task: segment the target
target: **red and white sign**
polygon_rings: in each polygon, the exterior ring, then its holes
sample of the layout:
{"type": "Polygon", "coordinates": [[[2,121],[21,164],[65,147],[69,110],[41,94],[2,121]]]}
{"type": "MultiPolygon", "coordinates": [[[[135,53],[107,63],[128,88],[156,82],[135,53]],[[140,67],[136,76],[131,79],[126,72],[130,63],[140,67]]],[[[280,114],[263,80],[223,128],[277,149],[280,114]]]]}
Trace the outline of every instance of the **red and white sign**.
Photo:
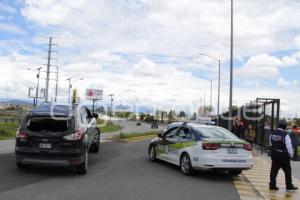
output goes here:
{"type": "Polygon", "coordinates": [[[95,89],[86,89],[86,99],[91,100],[102,100],[103,92],[103,90],[95,89]]]}

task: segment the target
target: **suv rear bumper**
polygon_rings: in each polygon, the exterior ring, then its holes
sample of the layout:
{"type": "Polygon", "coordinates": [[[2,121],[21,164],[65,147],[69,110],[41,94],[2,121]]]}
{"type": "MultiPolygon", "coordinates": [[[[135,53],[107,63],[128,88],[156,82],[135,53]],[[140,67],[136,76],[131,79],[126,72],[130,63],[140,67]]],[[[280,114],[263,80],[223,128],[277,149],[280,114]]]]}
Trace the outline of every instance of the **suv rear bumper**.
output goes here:
{"type": "Polygon", "coordinates": [[[84,148],[65,149],[62,151],[58,150],[42,151],[38,149],[32,148],[16,147],[15,152],[15,154],[16,162],[24,164],[32,165],[47,166],[75,166],[81,164],[85,159],[85,152],[84,148]]]}
{"type": "Polygon", "coordinates": [[[50,155],[30,155],[18,154],[16,151],[16,162],[24,164],[42,166],[76,166],[84,162],[85,156],[85,155],[78,156],[74,157],[70,157],[55,155],[53,158],[50,153],[50,155]]]}

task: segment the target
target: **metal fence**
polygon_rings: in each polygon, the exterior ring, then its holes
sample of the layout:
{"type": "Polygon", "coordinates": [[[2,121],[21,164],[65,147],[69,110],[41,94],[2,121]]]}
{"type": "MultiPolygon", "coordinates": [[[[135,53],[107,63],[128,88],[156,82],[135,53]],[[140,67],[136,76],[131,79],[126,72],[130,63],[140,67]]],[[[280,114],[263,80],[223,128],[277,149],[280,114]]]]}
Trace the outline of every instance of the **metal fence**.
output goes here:
{"type": "MultiPolygon", "coordinates": [[[[269,149],[269,136],[271,132],[277,128],[280,116],[279,117],[280,105],[280,99],[261,98],[257,98],[256,100],[242,106],[232,111],[232,116],[231,123],[238,119],[242,122],[243,129],[246,131],[248,127],[252,127],[252,128],[255,133],[255,138],[254,143],[258,145],[263,149],[269,149]]],[[[227,112],[222,114],[219,118],[219,125],[227,129],[228,129],[228,118],[229,114],[227,112]]],[[[234,130],[229,130],[232,131],[234,130]]]]}

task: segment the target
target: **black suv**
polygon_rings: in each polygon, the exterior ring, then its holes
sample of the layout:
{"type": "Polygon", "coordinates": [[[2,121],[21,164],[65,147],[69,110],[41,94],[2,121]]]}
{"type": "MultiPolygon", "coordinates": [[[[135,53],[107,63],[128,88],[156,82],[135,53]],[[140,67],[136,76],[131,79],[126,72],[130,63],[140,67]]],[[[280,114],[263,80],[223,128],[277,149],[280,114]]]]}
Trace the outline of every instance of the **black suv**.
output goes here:
{"type": "Polygon", "coordinates": [[[97,126],[97,114],[92,114],[90,110],[86,107],[78,104],[69,105],[45,103],[35,108],[25,117],[23,122],[18,130],[16,134],[16,139],[15,152],[17,167],[22,168],[26,167],[29,165],[50,166],[48,165],[61,166],[73,166],[79,174],[86,174],[88,165],[88,152],[98,153],[100,145],[100,130],[97,126]]]}

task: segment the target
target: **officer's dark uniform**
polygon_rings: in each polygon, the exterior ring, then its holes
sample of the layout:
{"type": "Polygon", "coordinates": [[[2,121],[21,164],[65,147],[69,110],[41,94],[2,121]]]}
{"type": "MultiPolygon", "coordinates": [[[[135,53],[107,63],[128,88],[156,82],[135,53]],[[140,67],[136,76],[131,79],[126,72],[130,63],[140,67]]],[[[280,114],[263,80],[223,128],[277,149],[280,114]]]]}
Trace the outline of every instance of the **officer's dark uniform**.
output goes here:
{"type": "Polygon", "coordinates": [[[280,128],[270,134],[270,140],[272,147],[271,146],[271,151],[272,165],[270,175],[270,185],[269,185],[271,190],[278,190],[278,188],[276,185],[276,179],[278,172],[280,168],[284,171],[285,175],[286,187],[289,190],[293,190],[297,189],[297,188],[293,186],[292,182],[291,171],[290,159],[291,159],[287,149],[285,139],[286,141],[287,132],[280,128]]]}

